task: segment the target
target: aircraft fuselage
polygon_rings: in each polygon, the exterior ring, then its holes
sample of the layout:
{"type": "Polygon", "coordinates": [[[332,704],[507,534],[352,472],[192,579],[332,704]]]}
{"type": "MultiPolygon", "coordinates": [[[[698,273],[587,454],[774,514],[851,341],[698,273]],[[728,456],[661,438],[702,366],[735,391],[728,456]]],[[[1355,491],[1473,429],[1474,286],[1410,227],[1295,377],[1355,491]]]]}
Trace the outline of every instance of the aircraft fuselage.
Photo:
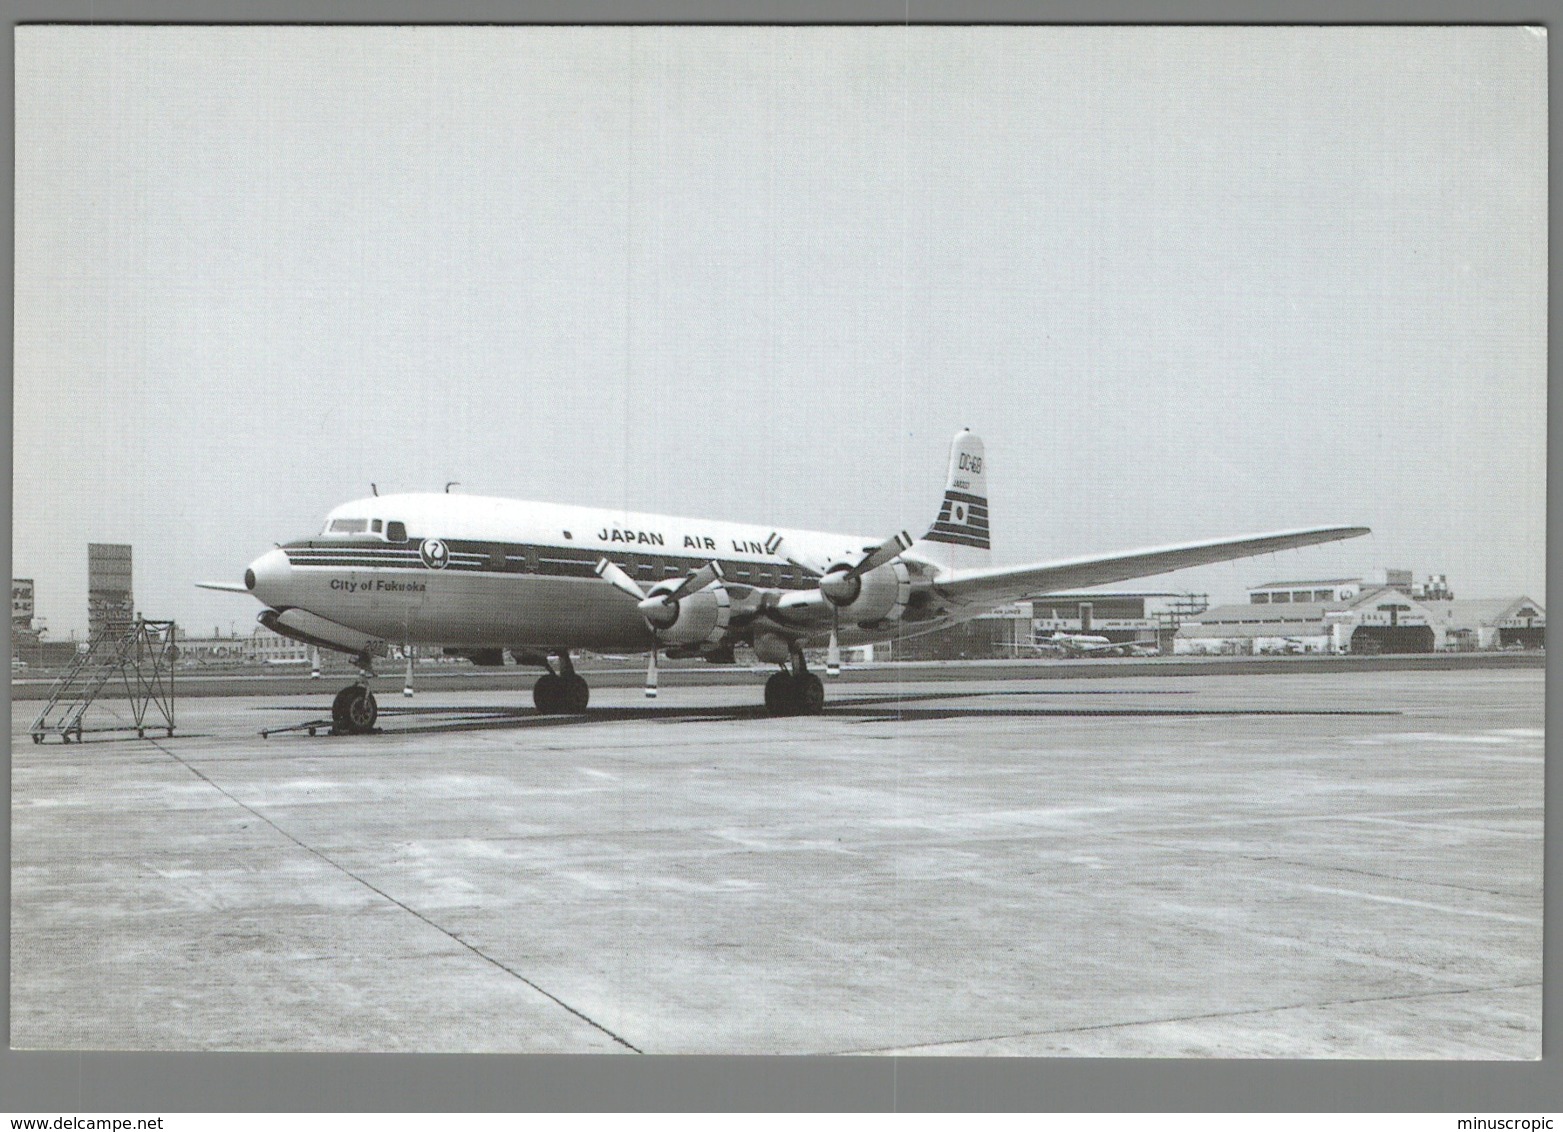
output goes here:
{"type": "MultiPolygon", "coordinates": [[[[449,494],[411,494],[364,498],[332,510],[320,535],[283,544],[254,561],[245,577],[252,594],[274,610],[301,610],[382,641],[461,648],[552,648],[565,645],[596,650],[646,650],[656,639],[634,601],[595,574],[596,564],[606,557],[644,587],[678,580],[714,560],[722,569],[736,627],[759,625],[784,614],[774,608],[777,595],[815,590],[819,579],[790,558],[822,563],[851,559],[876,541],[871,538],[552,504],[449,494]]],[[[928,602],[930,569],[912,560],[922,597],[914,614],[916,632],[950,623],[943,607],[928,602]]],[[[894,636],[897,627],[876,634],[842,623],[843,644],[894,636]]]]}

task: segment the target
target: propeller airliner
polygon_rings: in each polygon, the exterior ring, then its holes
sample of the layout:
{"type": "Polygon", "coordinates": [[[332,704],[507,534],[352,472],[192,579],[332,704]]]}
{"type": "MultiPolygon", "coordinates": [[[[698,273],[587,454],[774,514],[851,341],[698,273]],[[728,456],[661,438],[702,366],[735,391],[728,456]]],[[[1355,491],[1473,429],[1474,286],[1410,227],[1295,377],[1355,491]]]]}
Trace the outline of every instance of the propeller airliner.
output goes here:
{"type": "Polygon", "coordinates": [[[817,714],[825,701],[823,683],[806,665],[805,648],[827,646],[827,671],[838,669],[840,648],[944,629],[1025,597],[1099,585],[1367,534],[1364,527],[1317,527],[1020,566],[991,566],[986,458],[980,437],[965,429],[952,440],[945,491],[937,516],[920,538],[901,532],[884,539],[446,493],[373,495],[332,509],[319,535],[282,544],[251,562],[240,583],[197,583],[205,588],[250,594],[263,604],[259,623],[286,637],[353,656],[362,675],[334,698],[333,730],[360,733],[373,730],[378,708],[369,686],[373,662],[393,645],[435,647],[483,665],[500,665],[507,649],[517,662],[546,669],[533,688],[534,705],[543,713],[582,713],[590,690],[572,664],[574,649],[648,654],[647,695],[656,695],[658,654],[732,664],[737,646],[779,669],[765,683],[764,704],[771,715],[817,714]]]}

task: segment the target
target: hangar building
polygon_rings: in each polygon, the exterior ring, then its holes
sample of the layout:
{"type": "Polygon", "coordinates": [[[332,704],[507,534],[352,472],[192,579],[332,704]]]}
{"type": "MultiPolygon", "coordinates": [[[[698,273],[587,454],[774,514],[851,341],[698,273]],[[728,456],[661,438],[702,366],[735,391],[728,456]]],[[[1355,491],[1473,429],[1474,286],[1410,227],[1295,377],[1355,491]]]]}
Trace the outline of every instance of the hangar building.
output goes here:
{"type": "MultiPolygon", "coordinates": [[[[1213,607],[1184,623],[1175,636],[1173,651],[1179,654],[1235,654],[1309,652],[1334,653],[1398,653],[1544,646],[1545,608],[1528,597],[1489,600],[1419,599],[1396,587],[1374,586],[1355,591],[1340,600],[1296,600],[1302,584],[1288,583],[1295,586],[1284,601],[1267,600],[1213,607]]],[[[1308,582],[1309,594],[1325,590],[1329,581],[1308,582]]],[[[1336,580],[1342,596],[1358,583],[1336,580]]]]}

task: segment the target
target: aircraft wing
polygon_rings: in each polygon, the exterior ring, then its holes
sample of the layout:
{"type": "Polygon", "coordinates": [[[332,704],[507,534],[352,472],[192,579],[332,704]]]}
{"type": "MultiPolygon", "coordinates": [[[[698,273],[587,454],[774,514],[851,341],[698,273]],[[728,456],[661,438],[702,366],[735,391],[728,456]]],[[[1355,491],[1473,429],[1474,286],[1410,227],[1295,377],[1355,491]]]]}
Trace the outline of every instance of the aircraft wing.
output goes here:
{"type": "Polygon", "coordinates": [[[1034,595],[1081,589],[1266,553],[1356,537],[1369,533],[1367,527],[1319,527],[1125,552],[1102,557],[1082,558],[1014,567],[965,569],[939,578],[934,585],[937,592],[962,605],[995,606],[1034,595]]]}

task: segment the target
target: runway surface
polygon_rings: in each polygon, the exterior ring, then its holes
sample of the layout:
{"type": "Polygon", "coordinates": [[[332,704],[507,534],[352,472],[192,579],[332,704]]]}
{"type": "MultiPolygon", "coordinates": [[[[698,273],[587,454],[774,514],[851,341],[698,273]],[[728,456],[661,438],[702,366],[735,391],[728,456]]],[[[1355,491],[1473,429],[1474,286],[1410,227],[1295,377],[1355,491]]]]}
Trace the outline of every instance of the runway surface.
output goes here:
{"type": "Polygon", "coordinates": [[[837,684],[820,718],[766,719],[758,686],[666,687],[655,705],[628,688],[597,688],[585,718],[539,717],[503,691],[380,694],[382,735],[259,737],[260,729],[321,718],[330,694],[185,700],[176,737],[33,746],[25,733],[36,705],[13,706],[12,1045],[19,1048],[1434,1058],[1526,1058],[1540,1056],[1543,671],[1497,670],[1144,677],[1071,681],[980,679],[837,684]]]}

